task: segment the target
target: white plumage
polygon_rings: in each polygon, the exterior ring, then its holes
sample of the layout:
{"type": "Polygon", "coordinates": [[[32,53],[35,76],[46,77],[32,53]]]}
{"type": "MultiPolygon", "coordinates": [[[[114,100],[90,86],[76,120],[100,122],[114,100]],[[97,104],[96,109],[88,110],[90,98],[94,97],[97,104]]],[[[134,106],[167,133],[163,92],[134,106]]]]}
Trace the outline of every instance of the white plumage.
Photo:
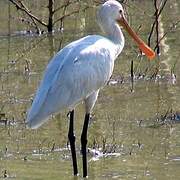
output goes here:
{"type": "Polygon", "coordinates": [[[73,42],[68,45],[58,52],[48,65],[41,83],[39,87],[27,117],[27,125],[32,128],[37,128],[45,121],[46,121],[51,114],[57,113],[66,108],[70,110],[74,109],[76,104],[81,101],[85,101],[86,113],[90,113],[95,103],[100,88],[104,86],[112,74],[115,60],[122,50],[124,46],[124,38],[119,25],[120,24],[125,27],[125,28],[134,39],[142,50],[151,58],[153,57],[151,50],[144,46],[144,42],[134,33],[125,20],[122,6],[116,1],[110,0],[103,4],[98,12],[97,17],[98,22],[101,28],[106,33],[106,37],[98,35],[90,35],[73,42]]]}
{"type": "MultiPolygon", "coordinates": [[[[94,93],[98,94],[99,89],[104,86],[109,79],[112,74],[114,65],[114,61],[119,54],[123,48],[124,44],[124,38],[121,32],[121,38],[118,33],[118,35],[116,36],[122,39],[117,38],[115,42],[105,37],[97,35],[90,35],[86,37],[80,39],[71,43],[58,52],[48,65],[46,70],[42,81],[35,97],[31,108],[28,114],[27,121],[29,127],[34,128],[38,127],[52,114],[59,112],[65,108],[74,109],[75,105],[84,99],[87,113],[90,112],[98,96],[94,96],[93,101],[91,97],[92,104],[86,101],[90,95],[94,93]]],[[[115,24],[115,30],[114,34],[109,37],[113,39],[116,34],[121,29],[115,24]]]]}
{"type": "Polygon", "coordinates": [[[73,42],[68,45],[58,52],[48,65],[41,83],[38,89],[30,110],[27,117],[27,125],[32,128],[36,128],[46,121],[51,114],[57,113],[68,107],[70,111],[70,118],[68,138],[69,138],[72,156],[74,175],[78,174],[75,146],[74,125],[74,108],[79,102],[84,101],[86,113],[85,114],[84,124],[81,136],[82,153],[83,161],[83,177],[87,177],[87,158],[86,154],[87,150],[87,133],[91,110],[96,102],[99,91],[108,81],[112,74],[115,60],[122,50],[124,46],[124,38],[119,25],[122,25],[136,42],[141,50],[151,59],[155,56],[154,52],[143,42],[129,26],[124,16],[124,12],[121,4],[113,0],[109,0],[102,5],[97,15],[98,22],[102,29],[105,33],[106,37],[98,35],[90,35],[73,42]]]}

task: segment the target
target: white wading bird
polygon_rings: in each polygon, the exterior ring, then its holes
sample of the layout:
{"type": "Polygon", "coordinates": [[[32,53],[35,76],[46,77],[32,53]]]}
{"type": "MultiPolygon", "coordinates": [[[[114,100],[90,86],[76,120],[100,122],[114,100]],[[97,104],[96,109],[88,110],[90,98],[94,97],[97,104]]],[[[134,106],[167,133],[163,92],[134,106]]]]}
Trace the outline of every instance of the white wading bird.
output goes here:
{"type": "Polygon", "coordinates": [[[83,177],[87,177],[87,158],[86,153],[88,122],[89,124],[90,114],[94,106],[98,96],[99,91],[108,81],[113,73],[114,61],[123,49],[125,40],[119,25],[123,27],[135,41],[140,49],[144,52],[149,59],[154,59],[155,54],[136,34],[130,27],[127,22],[124,15],[124,11],[120,3],[114,0],[109,0],[101,6],[97,14],[97,19],[100,26],[106,35],[105,37],[98,35],[91,35],[84,37],[69,44],[57,53],[50,62],[47,67],[42,81],[38,89],[31,108],[27,117],[27,125],[31,128],[36,128],[43,124],[47,120],[50,115],[57,113],[67,108],[70,110],[70,120],[68,136],[70,143],[73,165],[74,175],[78,175],[75,145],[75,137],[73,128],[74,120],[74,111],[75,107],[79,102],[84,101],[85,107],[85,118],[81,138],[83,166],[83,177]]]}

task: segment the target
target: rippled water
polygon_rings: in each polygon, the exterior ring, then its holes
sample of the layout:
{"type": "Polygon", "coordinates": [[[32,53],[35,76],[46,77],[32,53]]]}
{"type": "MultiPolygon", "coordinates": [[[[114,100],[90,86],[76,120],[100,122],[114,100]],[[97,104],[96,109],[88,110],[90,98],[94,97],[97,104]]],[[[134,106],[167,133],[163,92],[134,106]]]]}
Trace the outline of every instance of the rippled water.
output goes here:
{"type": "MultiPolygon", "coordinates": [[[[162,42],[162,55],[153,62],[149,62],[145,59],[136,58],[138,52],[133,43],[126,35],[126,45],[121,55],[116,62],[114,73],[111,82],[101,92],[93,112],[93,115],[88,134],[89,141],[88,142],[89,151],[88,155],[89,163],[89,179],[163,179],[179,179],[180,173],[180,126],[179,122],[180,99],[180,74],[179,69],[180,65],[178,61],[180,54],[179,48],[180,44],[180,28],[177,24],[177,28],[170,32],[162,42]],[[130,72],[131,60],[134,60],[134,68],[136,75],[133,92],[130,77],[130,72]],[[154,79],[150,79],[155,69],[159,63],[160,70],[158,78],[154,79]],[[148,76],[145,78],[140,78],[148,67],[148,76]],[[172,68],[176,79],[171,76],[172,68]]],[[[65,21],[65,28],[64,33],[57,32],[52,35],[17,35],[20,31],[24,30],[24,25],[16,23],[11,19],[9,31],[8,28],[8,3],[1,0],[0,5],[1,20],[0,31],[0,121],[0,178],[2,179],[7,176],[14,179],[40,179],[81,179],[82,175],[82,169],[80,149],[80,135],[83,122],[84,110],[83,105],[79,105],[76,110],[76,123],[75,123],[77,142],[78,164],[80,170],[80,176],[75,178],[72,175],[71,159],[67,136],[68,126],[67,110],[53,118],[47,123],[37,130],[30,130],[25,128],[24,123],[26,116],[26,112],[30,105],[36,89],[40,81],[43,72],[50,58],[62,47],[68,43],[85,35],[95,33],[100,33],[99,29],[94,21],[95,9],[90,9],[85,12],[70,18],[65,21]],[[7,36],[10,31],[11,36],[7,36]]],[[[153,13],[153,8],[149,8],[152,2],[143,2],[139,1],[131,3],[131,8],[128,8],[129,20],[135,30],[141,24],[140,36],[146,40],[153,19],[149,16],[153,13]],[[145,16],[140,9],[145,8],[145,16]],[[132,4],[139,8],[133,8],[132,4]]],[[[165,11],[169,13],[163,13],[161,17],[161,33],[167,32],[173,22],[177,21],[179,16],[180,5],[178,1],[174,0],[167,5],[165,11]]],[[[16,10],[11,7],[12,12],[16,10]]]]}

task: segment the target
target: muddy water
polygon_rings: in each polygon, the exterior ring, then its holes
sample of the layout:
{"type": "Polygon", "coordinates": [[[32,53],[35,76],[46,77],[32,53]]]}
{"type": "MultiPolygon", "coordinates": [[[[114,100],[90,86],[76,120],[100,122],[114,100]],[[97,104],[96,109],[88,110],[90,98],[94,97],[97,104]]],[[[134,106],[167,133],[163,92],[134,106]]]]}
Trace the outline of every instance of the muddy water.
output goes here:
{"type": "MultiPolygon", "coordinates": [[[[88,145],[89,149],[88,160],[89,158],[89,179],[156,179],[161,180],[178,179],[180,175],[179,169],[180,167],[180,124],[178,123],[179,117],[175,118],[168,114],[166,117],[166,112],[172,108],[173,113],[180,111],[180,65],[178,61],[180,55],[179,48],[180,36],[179,38],[180,29],[179,24],[172,34],[170,32],[162,42],[162,55],[153,62],[149,62],[145,59],[136,58],[136,54],[137,50],[130,39],[126,36],[126,45],[123,52],[116,62],[114,73],[110,84],[101,91],[99,98],[93,112],[93,117],[90,125],[88,137],[89,139],[88,145]],[[134,70],[137,75],[143,73],[148,66],[148,76],[134,81],[134,87],[132,92],[132,85],[129,79],[131,60],[134,60],[134,70]],[[159,64],[160,70],[157,80],[149,80],[157,64],[159,64]],[[176,81],[170,76],[172,68],[176,76],[176,81]]],[[[0,179],[7,177],[20,180],[27,179],[31,180],[44,179],[81,179],[82,169],[80,150],[80,134],[83,121],[84,111],[83,105],[79,105],[76,109],[76,121],[75,125],[77,140],[78,166],[79,166],[80,176],[76,178],[72,177],[71,157],[67,141],[68,121],[67,110],[56,116],[52,117],[50,121],[37,130],[29,130],[25,128],[24,123],[26,116],[26,112],[30,105],[45,68],[50,59],[58,50],[69,42],[85,35],[100,32],[94,20],[94,15],[95,9],[90,9],[84,14],[80,14],[76,17],[65,21],[65,26],[66,30],[62,33],[56,33],[52,35],[19,35],[20,30],[24,30],[22,25],[16,24],[11,20],[9,27],[8,20],[8,3],[1,1],[2,14],[0,17],[2,22],[0,30],[1,34],[0,41],[0,131],[0,179]]],[[[147,14],[142,17],[142,13],[137,9],[129,8],[129,19],[133,27],[137,28],[139,24],[143,24],[140,35],[145,39],[149,31],[151,18],[148,15],[152,13],[153,9],[149,9],[151,2],[144,2],[139,9],[146,7],[147,14]]],[[[165,13],[161,15],[161,24],[160,29],[162,33],[167,31],[172,23],[178,19],[180,6],[179,2],[174,0],[165,8],[169,15],[165,13]]],[[[137,7],[139,2],[135,2],[137,7]]]]}

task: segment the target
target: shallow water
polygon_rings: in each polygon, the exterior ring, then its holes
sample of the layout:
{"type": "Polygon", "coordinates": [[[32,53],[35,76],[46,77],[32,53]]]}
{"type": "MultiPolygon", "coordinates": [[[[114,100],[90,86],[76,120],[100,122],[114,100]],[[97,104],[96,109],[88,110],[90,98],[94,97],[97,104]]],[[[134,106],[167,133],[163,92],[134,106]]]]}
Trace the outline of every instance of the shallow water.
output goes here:
{"type": "MultiPolygon", "coordinates": [[[[89,141],[88,142],[89,151],[88,155],[89,163],[89,179],[101,180],[106,179],[156,179],[161,180],[178,179],[180,175],[180,145],[179,141],[180,135],[180,124],[169,115],[171,108],[173,113],[180,111],[180,74],[179,69],[180,65],[178,61],[180,55],[179,46],[180,39],[179,35],[180,31],[179,25],[174,31],[168,34],[162,43],[162,55],[153,62],[149,62],[144,58],[136,58],[138,50],[126,35],[126,45],[121,55],[116,62],[114,73],[111,82],[100,93],[99,97],[93,112],[93,115],[88,134],[89,141]],[[137,76],[134,82],[133,92],[130,77],[130,72],[131,60],[134,60],[134,69],[137,76]],[[153,79],[149,79],[158,63],[160,67],[159,78],[153,79]],[[152,67],[145,79],[138,75],[145,71],[146,67],[152,67]],[[177,79],[171,77],[171,70],[175,63],[174,73],[177,79]],[[96,148],[96,154],[92,153],[96,148]],[[166,117],[167,110],[169,112],[166,117]]],[[[17,35],[17,32],[24,30],[24,25],[15,24],[12,19],[8,30],[8,3],[1,0],[0,11],[1,15],[0,34],[0,53],[1,57],[0,64],[0,155],[0,180],[7,176],[11,179],[29,179],[33,180],[42,179],[82,179],[82,169],[80,149],[80,136],[83,122],[84,110],[83,105],[79,105],[76,109],[76,121],[75,126],[76,130],[77,144],[78,164],[80,176],[74,178],[72,174],[71,159],[67,136],[68,126],[67,110],[56,116],[52,117],[50,121],[37,130],[30,130],[25,128],[24,123],[26,116],[26,112],[30,105],[36,89],[41,79],[44,70],[51,57],[62,47],[68,43],[85,35],[95,33],[101,33],[94,20],[95,9],[90,9],[85,12],[70,18],[65,21],[64,33],[57,32],[52,35],[17,35]]],[[[140,34],[143,39],[147,37],[152,19],[149,16],[153,11],[148,0],[142,4],[138,1],[130,4],[142,9],[144,7],[147,13],[142,17],[143,12],[139,11],[135,8],[128,8],[130,22],[135,29],[142,23],[140,34]]],[[[173,21],[178,21],[180,5],[178,1],[173,0],[167,5],[165,11],[170,14],[163,13],[161,19],[161,29],[162,33],[167,31],[173,21]]],[[[11,6],[11,13],[15,11],[11,6]]],[[[37,4],[34,8],[38,8],[37,4]]]]}

